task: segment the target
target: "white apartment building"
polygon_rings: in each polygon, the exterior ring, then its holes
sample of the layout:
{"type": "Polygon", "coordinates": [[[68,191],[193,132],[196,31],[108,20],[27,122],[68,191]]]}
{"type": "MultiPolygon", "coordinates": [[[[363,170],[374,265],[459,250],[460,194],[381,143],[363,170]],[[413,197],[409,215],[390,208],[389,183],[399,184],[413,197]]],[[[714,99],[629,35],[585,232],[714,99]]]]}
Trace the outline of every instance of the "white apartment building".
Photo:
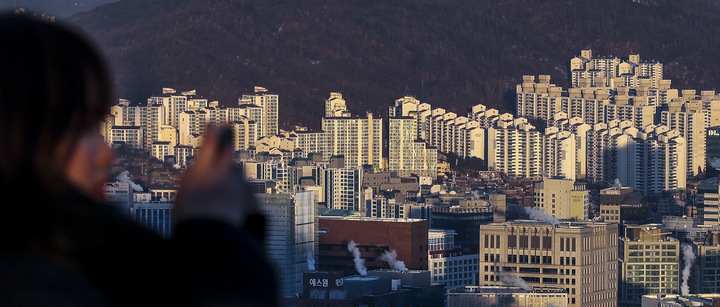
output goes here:
{"type": "Polygon", "coordinates": [[[405,177],[414,174],[420,176],[433,177],[437,177],[437,149],[431,147],[421,140],[418,140],[414,128],[416,123],[414,118],[410,117],[391,117],[388,122],[388,170],[392,171],[396,171],[399,177],[405,177]]]}
{"type": "Polygon", "coordinates": [[[661,112],[660,121],[660,125],[664,125],[679,132],[681,136],[685,138],[687,142],[687,153],[688,157],[687,172],[689,176],[697,175],[700,168],[705,169],[705,141],[706,129],[710,127],[711,119],[711,110],[702,109],[702,105],[699,101],[695,102],[685,101],[678,101],[676,102],[671,102],[668,110],[661,112]]]}
{"type": "Polygon", "coordinates": [[[363,171],[361,167],[347,167],[343,168],[329,168],[324,171],[324,187],[325,199],[327,208],[333,209],[352,210],[362,212],[366,211],[363,193],[362,181],[363,171]]]}
{"type": "Polygon", "coordinates": [[[278,109],[279,99],[277,94],[269,93],[268,90],[262,87],[256,86],[253,94],[246,94],[241,97],[238,102],[239,105],[246,104],[254,105],[260,107],[262,111],[262,116],[259,118],[255,118],[249,117],[257,122],[259,126],[259,130],[258,137],[277,135],[279,131],[278,116],[278,109]]]}
{"type": "Polygon", "coordinates": [[[627,161],[627,165],[617,164],[618,177],[623,186],[628,186],[645,195],[659,195],[662,191],[675,190],[682,190],[686,189],[687,167],[686,141],[677,130],[671,130],[665,126],[650,126],[639,132],[636,138],[628,139],[627,149],[627,157],[617,156],[618,162],[627,161]]]}
{"type": "Polygon", "coordinates": [[[347,117],[352,116],[347,108],[346,102],[343,98],[341,93],[336,92],[332,92],[329,97],[325,102],[325,117],[347,117]]]}
{"type": "Polygon", "coordinates": [[[323,152],[325,160],[334,155],[344,155],[347,166],[354,166],[371,165],[382,167],[382,148],[383,126],[382,119],[374,117],[372,113],[367,113],[366,118],[354,117],[344,117],[322,118],[322,128],[325,141],[320,143],[324,145],[323,152]]]}
{"type": "Polygon", "coordinates": [[[209,121],[209,114],[204,108],[191,111],[185,111],[178,116],[178,125],[177,125],[179,141],[179,145],[190,145],[190,137],[193,135],[204,135],[206,126],[209,121]]]}
{"type": "Polygon", "coordinates": [[[495,127],[489,128],[487,136],[488,144],[488,157],[487,161],[489,170],[503,172],[511,176],[532,177],[541,175],[543,167],[543,146],[542,135],[531,125],[523,118],[519,118],[512,121],[498,121],[495,127]]]}
{"type": "Polygon", "coordinates": [[[550,127],[546,129],[544,137],[544,162],[543,171],[546,176],[559,176],[574,180],[577,178],[577,138],[575,134],[569,131],[560,131],[554,127],[550,127]]]}
{"type": "Polygon", "coordinates": [[[112,126],[107,140],[109,144],[118,143],[124,143],[126,146],[134,148],[144,148],[143,138],[144,132],[143,128],[140,126],[112,126]]]}

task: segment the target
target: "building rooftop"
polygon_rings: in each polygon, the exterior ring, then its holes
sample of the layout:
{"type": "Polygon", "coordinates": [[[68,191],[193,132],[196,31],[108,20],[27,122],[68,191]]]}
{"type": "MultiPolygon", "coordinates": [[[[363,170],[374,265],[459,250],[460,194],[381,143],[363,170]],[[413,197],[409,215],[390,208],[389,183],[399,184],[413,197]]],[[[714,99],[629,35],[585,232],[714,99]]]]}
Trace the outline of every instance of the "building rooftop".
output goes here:
{"type": "Polygon", "coordinates": [[[351,216],[321,216],[318,218],[325,219],[335,219],[352,220],[357,221],[380,222],[395,222],[412,223],[426,221],[428,220],[423,219],[399,218],[385,218],[373,217],[355,216],[351,216]]]}

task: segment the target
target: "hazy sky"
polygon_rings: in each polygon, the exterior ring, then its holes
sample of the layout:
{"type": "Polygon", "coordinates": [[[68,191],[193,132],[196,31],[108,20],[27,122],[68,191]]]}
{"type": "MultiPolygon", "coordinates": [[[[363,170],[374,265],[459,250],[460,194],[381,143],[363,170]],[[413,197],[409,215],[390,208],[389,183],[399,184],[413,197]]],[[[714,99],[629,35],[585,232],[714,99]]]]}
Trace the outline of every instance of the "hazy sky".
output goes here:
{"type": "Polygon", "coordinates": [[[76,13],[90,10],[98,6],[117,1],[119,0],[0,0],[0,10],[4,11],[13,10],[16,8],[23,8],[40,14],[43,13],[54,16],[59,19],[66,18],[76,13]]]}

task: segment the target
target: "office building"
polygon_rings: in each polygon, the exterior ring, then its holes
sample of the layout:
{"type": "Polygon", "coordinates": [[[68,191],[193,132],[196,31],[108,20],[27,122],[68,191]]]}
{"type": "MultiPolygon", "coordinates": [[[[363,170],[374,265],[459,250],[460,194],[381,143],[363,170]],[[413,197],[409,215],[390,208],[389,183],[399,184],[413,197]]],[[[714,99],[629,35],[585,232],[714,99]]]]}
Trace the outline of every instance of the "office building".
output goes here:
{"type": "Polygon", "coordinates": [[[531,290],[508,286],[470,286],[458,288],[449,289],[447,296],[447,307],[492,307],[499,306],[518,307],[535,306],[539,307],[544,306],[568,306],[568,295],[563,288],[535,288],[531,290]]]}
{"type": "Polygon", "coordinates": [[[720,226],[720,204],[719,200],[720,192],[720,180],[716,177],[712,177],[700,182],[697,187],[697,194],[696,203],[699,221],[701,225],[710,226],[720,226]]]}
{"type": "Polygon", "coordinates": [[[563,222],[558,224],[541,221],[517,220],[510,222],[488,224],[480,226],[480,286],[498,286],[505,285],[520,286],[527,289],[538,287],[553,287],[564,288],[567,294],[569,306],[616,306],[617,301],[618,269],[618,244],[617,227],[612,224],[596,222],[563,222]]]}
{"type": "Polygon", "coordinates": [[[706,134],[705,155],[706,164],[705,168],[706,172],[706,178],[716,177],[720,177],[720,126],[715,126],[706,128],[706,134]]]}
{"type": "Polygon", "coordinates": [[[300,192],[293,194],[276,194],[258,193],[254,194],[260,206],[260,211],[267,219],[265,247],[267,257],[276,270],[279,280],[281,296],[290,297],[303,292],[303,273],[315,270],[315,264],[317,260],[318,242],[317,233],[317,208],[313,200],[313,192],[300,192]]]}
{"type": "Polygon", "coordinates": [[[478,284],[478,266],[479,256],[477,253],[473,254],[463,253],[461,249],[455,247],[454,238],[456,234],[454,230],[430,229],[428,236],[429,242],[428,257],[429,261],[428,268],[431,272],[432,282],[444,284],[447,289],[469,286],[474,286],[478,284]]]}
{"type": "Polygon", "coordinates": [[[170,238],[173,233],[173,211],[174,203],[166,201],[153,201],[151,202],[135,202],[130,209],[130,213],[132,217],[139,222],[160,235],[166,238],[170,238]]]}
{"type": "Polygon", "coordinates": [[[623,236],[620,241],[620,276],[618,300],[621,306],[640,305],[641,297],[646,294],[657,293],[678,294],[680,289],[680,242],[672,236],[659,224],[646,224],[644,225],[625,225],[623,236]]]}
{"type": "Polygon", "coordinates": [[[584,183],[573,180],[560,177],[545,177],[539,182],[535,183],[534,192],[535,208],[542,209],[545,214],[561,219],[567,219],[586,220],[589,216],[589,193],[586,189],[584,183]]]}

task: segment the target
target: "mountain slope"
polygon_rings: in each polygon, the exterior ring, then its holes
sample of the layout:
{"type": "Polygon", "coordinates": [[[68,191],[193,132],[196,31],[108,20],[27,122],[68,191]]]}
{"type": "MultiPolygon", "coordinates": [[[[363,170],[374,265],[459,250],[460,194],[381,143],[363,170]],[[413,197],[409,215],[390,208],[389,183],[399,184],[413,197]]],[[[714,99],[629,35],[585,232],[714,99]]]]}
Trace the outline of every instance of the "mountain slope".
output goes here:
{"type": "Polygon", "coordinates": [[[665,78],[673,79],[673,88],[714,89],[719,83],[720,41],[713,39],[720,30],[720,8],[712,1],[656,1],[639,3],[627,0],[586,1],[468,0],[333,1],[189,0],[123,0],[71,17],[68,21],[90,33],[106,52],[116,76],[118,96],[140,103],[166,86],[182,90],[197,89],[199,94],[225,105],[235,105],[238,96],[251,92],[254,85],[263,86],[280,95],[280,116],[283,129],[298,125],[317,127],[324,108],[323,102],[332,91],[342,92],[352,112],[358,115],[366,110],[385,116],[387,107],[403,95],[412,95],[424,102],[463,114],[469,106],[479,103],[512,112],[514,89],[524,74],[549,74],[556,85],[567,87],[568,61],[582,49],[593,49],[594,54],[625,57],[633,53],[665,63],[665,78]]]}

